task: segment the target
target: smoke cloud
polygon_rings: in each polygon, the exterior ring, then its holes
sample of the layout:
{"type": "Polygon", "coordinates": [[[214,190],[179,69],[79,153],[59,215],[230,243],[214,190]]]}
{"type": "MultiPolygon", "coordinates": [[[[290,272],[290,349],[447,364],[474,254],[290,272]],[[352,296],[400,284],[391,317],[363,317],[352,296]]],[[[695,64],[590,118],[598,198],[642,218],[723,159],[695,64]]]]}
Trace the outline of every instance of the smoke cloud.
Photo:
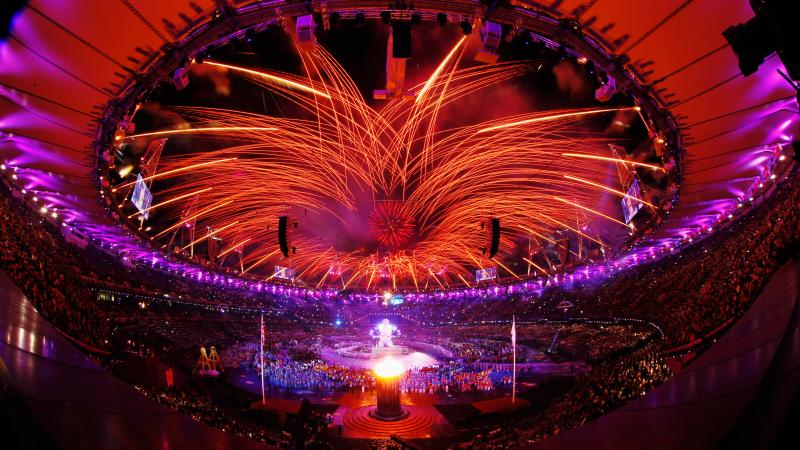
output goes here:
{"type": "Polygon", "coordinates": [[[190,64],[190,73],[191,77],[201,78],[205,78],[212,83],[217,94],[228,97],[231,93],[231,82],[227,68],[218,67],[202,64],[190,64]]]}
{"type": "Polygon", "coordinates": [[[567,61],[562,61],[553,66],[553,74],[555,75],[558,87],[561,90],[569,93],[571,98],[577,100],[589,98],[593,93],[593,88],[573,62],[567,61]]]}

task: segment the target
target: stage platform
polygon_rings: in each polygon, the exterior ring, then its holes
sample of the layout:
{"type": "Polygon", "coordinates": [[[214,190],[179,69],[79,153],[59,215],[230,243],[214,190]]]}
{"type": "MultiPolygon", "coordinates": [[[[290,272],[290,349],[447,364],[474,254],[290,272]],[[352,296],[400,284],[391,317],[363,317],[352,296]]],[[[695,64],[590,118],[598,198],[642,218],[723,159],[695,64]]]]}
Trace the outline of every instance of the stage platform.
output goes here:
{"type": "Polygon", "coordinates": [[[399,346],[387,347],[372,347],[372,354],[373,358],[380,358],[388,356],[399,356],[406,355],[409,351],[407,347],[397,345],[399,346]]]}
{"type": "Polygon", "coordinates": [[[368,414],[375,406],[374,395],[348,394],[339,399],[341,405],[333,415],[333,427],[342,426],[342,437],[349,438],[369,439],[384,438],[393,435],[409,439],[455,436],[456,432],[444,416],[434,407],[435,397],[427,395],[401,394],[401,401],[404,407],[410,414],[403,419],[391,422],[383,422],[372,417],[368,414]]]}

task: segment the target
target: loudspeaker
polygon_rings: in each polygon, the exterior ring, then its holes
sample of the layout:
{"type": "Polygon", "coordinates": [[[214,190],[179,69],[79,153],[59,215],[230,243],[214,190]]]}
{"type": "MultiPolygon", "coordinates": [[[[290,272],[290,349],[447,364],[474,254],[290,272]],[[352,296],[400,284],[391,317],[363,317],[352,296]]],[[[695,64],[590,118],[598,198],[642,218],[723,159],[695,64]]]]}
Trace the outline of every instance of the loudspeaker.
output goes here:
{"type": "Polygon", "coordinates": [[[278,237],[280,250],[284,257],[289,257],[289,248],[287,231],[288,225],[288,216],[280,216],[278,226],[278,237]]]}
{"type": "Polygon", "coordinates": [[[794,161],[800,163],[800,140],[796,140],[792,142],[792,146],[794,151],[794,161]]]}
{"type": "Polygon", "coordinates": [[[497,254],[499,250],[500,238],[500,218],[491,218],[491,242],[490,247],[489,258],[493,258],[497,254]]]}
{"type": "Polygon", "coordinates": [[[410,58],[412,53],[411,44],[411,25],[409,21],[395,21],[392,25],[393,40],[392,55],[395,58],[410,58]]]}

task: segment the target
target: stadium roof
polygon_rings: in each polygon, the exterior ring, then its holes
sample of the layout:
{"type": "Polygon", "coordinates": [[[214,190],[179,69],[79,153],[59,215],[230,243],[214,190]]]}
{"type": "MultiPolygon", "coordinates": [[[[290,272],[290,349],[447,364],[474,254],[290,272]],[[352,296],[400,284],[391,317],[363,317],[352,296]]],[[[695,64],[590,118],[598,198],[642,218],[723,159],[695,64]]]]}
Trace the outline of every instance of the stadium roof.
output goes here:
{"type": "MultiPolygon", "coordinates": [[[[14,20],[9,39],[0,45],[0,159],[17,168],[21,182],[89,234],[111,235],[128,233],[107,215],[98,193],[96,150],[93,146],[103,113],[142,68],[149,65],[174,43],[186,39],[196,28],[210,19],[218,5],[211,0],[128,0],[91,2],[91,6],[76,0],[32,0],[14,20]]],[[[712,223],[717,215],[736,204],[736,200],[759,175],[773,144],[792,141],[798,118],[796,93],[777,71],[784,66],[774,54],[751,77],[740,74],[737,59],[721,34],[727,27],[749,20],[754,14],[746,0],[725,3],[678,0],[651,2],[565,0],[552,2],[512,1],[515,7],[562,17],[578,17],[586,33],[596,38],[610,55],[627,55],[643,86],[651,86],[677,119],[687,156],[678,203],[654,239],[672,239],[712,223]]],[[[473,1],[416,1],[417,10],[473,11],[481,3],[473,1]]],[[[274,13],[276,8],[306,8],[302,2],[271,2],[231,1],[234,8],[258,4],[274,13]]],[[[327,4],[330,11],[375,8],[374,2],[329,0],[327,4]]]]}

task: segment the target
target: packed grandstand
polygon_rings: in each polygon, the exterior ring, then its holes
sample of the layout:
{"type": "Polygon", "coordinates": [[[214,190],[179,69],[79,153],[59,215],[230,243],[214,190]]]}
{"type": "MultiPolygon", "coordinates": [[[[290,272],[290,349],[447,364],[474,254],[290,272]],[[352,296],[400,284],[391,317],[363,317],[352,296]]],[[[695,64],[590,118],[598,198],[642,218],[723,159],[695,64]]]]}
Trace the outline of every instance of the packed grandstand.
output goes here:
{"type": "MultiPolygon", "coordinates": [[[[390,310],[401,322],[423,330],[408,341],[434,341],[447,349],[438,364],[407,371],[403,388],[409,392],[463,393],[479,399],[482,391],[501,391],[510,385],[508,331],[512,315],[519,318],[518,337],[531,352],[531,363],[549,348],[554,335],[559,335],[558,351],[546,353],[546,361],[578,360],[586,364],[585,372],[552,375],[550,379],[538,380],[530,395],[544,405],[523,420],[489,429],[479,422],[473,426],[475,447],[504,448],[512,444],[524,445],[578,425],[643,394],[671,377],[720,336],[748,307],[781,264],[797,253],[800,224],[800,185],[793,171],[769,198],[756,205],[738,221],[679,252],[616,274],[595,284],[545,290],[539,297],[509,296],[496,299],[406,303],[390,310]],[[481,367],[480,363],[505,362],[501,369],[481,367]],[[566,298],[574,304],[567,312],[558,307],[566,298]],[[641,294],[656,291],[655,296],[641,294]]],[[[81,249],[65,242],[58,228],[45,220],[40,212],[29,210],[5,188],[1,201],[3,221],[0,225],[2,270],[19,286],[41,314],[114,370],[119,365],[120,376],[126,377],[127,359],[156,357],[185,374],[192,374],[200,345],[214,345],[221,351],[224,369],[255,373],[260,370],[257,345],[259,329],[258,314],[225,312],[229,304],[249,305],[266,313],[265,372],[271,392],[365,392],[375,388],[370,369],[334,365],[320,357],[324,348],[337,345],[331,338],[362,340],[371,323],[355,316],[387,313],[381,304],[343,305],[334,301],[322,304],[314,299],[254,295],[247,290],[220,289],[186,279],[169,277],[154,269],[127,267],[91,245],[81,249]]],[[[137,386],[143,393],[205,423],[275,445],[289,445],[297,437],[277,429],[265,431],[242,394],[234,394],[231,387],[190,379],[177,387],[137,386]],[[231,396],[221,404],[210,399],[224,396],[231,396]]],[[[309,432],[300,434],[309,441],[325,440],[330,413],[320,407],[303,420],[309,432]]]]}

